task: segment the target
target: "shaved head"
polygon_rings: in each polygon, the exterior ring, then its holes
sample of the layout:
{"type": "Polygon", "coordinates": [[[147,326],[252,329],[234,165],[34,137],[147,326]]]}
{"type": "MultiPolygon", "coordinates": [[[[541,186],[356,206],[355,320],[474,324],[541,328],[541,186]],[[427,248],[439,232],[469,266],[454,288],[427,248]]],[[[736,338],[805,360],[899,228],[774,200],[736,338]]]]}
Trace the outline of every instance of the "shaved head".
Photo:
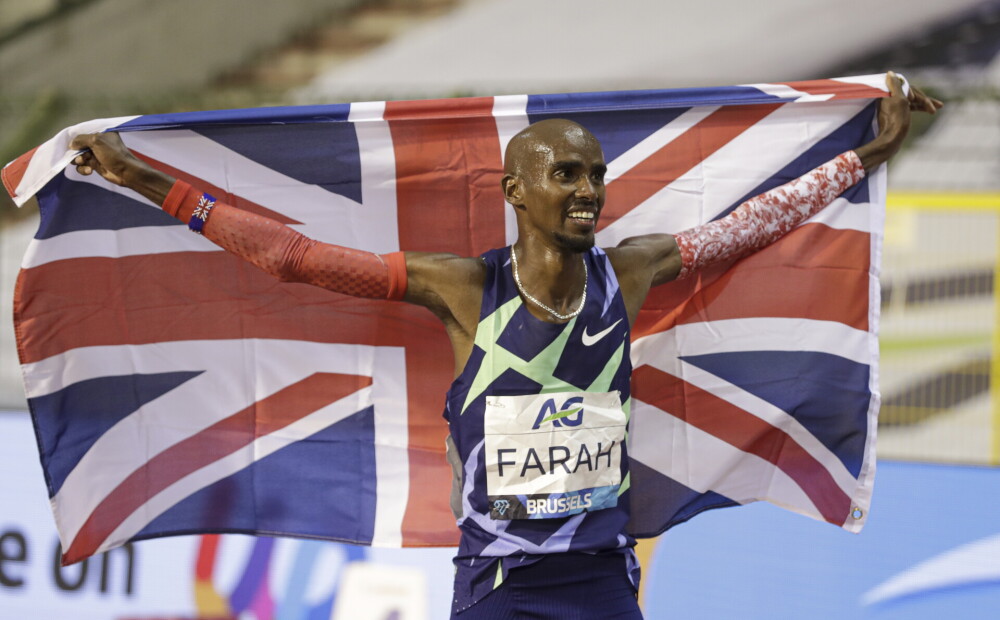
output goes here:
{"type": "Polygon", "coordinates": [[[577,123],[566,119],[547,119],[530,125],[512,138],[506,148],[504,162],[504,174],[510,175],[535,178],[552,159],[555,146],[564,142],[578,146],[591,146],[600,149],[599,141],[586,129],[577,123]]]}
{"type": "Polygon", "coordinates": [[[597,222],[605,197],[604,178],[607,168],[599,141],[586,129],[577,123],[566,119],[548,119],[531,125],[513,137],[506,148],[501,188],[508,203],[512,205],[517,220],[519,239],[536,239],[555,247],[574,252],[586,251],[594,245],[597,222]]]}

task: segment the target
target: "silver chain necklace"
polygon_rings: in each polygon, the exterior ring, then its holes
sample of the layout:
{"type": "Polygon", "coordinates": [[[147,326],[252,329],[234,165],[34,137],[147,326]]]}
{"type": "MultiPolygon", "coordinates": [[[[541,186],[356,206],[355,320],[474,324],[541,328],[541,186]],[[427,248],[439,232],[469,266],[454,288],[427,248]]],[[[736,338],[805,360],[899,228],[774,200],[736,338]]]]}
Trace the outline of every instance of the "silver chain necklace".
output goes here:
{"type": "Polygon", "coordinates": [[[512,269],[515,282],[518,289],[525,298],[544,310],[557,319],[565,321],[573,318],[579,315],[585,306],[587,293],[587,283],[588,279],[586,262],[585,258],[581,256],[583,262],[584,274],[584,284],[582,296],[579,306],[573,311],[567,314],[560,314],[528,293],[524,288],[519,278],[516,254],[512,245],[511,249],[512,269]]]}

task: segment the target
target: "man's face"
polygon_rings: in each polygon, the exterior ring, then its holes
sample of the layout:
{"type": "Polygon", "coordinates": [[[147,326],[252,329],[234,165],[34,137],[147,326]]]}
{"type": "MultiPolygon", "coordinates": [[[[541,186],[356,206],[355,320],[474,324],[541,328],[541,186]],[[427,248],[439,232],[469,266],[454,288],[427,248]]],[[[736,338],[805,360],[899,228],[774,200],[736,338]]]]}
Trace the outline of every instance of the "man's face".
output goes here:
{"type": "Polygon", "coordinates": [[[529,226],[554,241],[561,248],[577,252],[585,251],[594,246],[597,221],[605,200],[604,178],[606,170],[603,154],[599,144],[593,136],[579,128],[574,128],[557,137],[539,142],[523,167],[523,204],[529,226]]]}

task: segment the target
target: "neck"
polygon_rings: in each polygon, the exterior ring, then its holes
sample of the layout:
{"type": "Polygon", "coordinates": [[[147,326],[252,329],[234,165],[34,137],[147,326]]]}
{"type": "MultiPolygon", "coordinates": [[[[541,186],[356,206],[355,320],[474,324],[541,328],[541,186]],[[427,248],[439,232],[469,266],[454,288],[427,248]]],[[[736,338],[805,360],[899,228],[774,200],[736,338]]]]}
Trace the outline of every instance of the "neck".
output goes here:
{"type": "MultiPolygon", "coordinates": [[[[560,314],[569,314],[579,308],[585,287],[585,270],[583,253],[551,248],[541,244],[533,244],[520,240],[511,248],[516,254],[520,282],[524,291],[560,314]]],[[[525,299],[531,312],[540,318],[553,321],[552,315],[525,299]]]]}

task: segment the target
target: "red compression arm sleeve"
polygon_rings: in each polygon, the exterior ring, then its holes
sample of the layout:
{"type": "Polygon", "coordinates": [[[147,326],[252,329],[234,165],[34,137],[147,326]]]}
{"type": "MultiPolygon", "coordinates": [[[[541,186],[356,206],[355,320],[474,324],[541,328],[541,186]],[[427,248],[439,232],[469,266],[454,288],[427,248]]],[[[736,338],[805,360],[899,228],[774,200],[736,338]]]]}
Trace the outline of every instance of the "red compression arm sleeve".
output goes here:
{"type": "Polygon", "coordinates": [[[792,181],[751,199],[742,204],[726,217],[685,231],[674,236],[681,254],[682,266],[677,279],[686,277],[703,267],[712,263],[738,257],[764,247],[782,237],[796,226],[824,208],[845,190],[864,178],[865,172],[860,160],[853,151],[848,151],[792,181]]]}
{"type": "MultiPolygon", "coordinates": [[[[316,241],[274,220],[217,202],[203,228],[204,236],[228,251],[241,257],[283,281],[308,283],[341,293],[359,297],[401,300],[406,293],[406,266],[402,251],[381,255],[316,241]]],[[[163,210],[185,223],[189,221],[202,193],[179,179],[164,200],[163,210]]]]}

